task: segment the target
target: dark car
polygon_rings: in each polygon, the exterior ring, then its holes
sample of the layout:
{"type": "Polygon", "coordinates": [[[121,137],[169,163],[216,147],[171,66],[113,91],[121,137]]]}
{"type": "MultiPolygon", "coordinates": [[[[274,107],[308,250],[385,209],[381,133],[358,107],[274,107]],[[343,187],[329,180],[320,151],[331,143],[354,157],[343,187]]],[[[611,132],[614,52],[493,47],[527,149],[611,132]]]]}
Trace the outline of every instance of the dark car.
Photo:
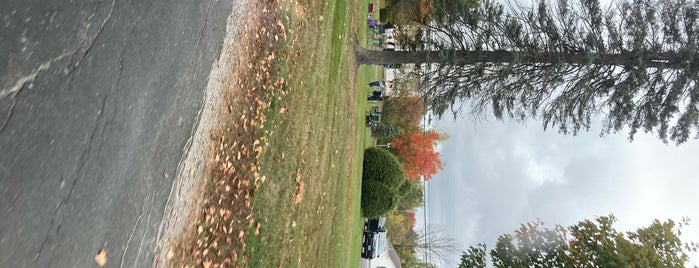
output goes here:
{"type": "Polygon", "coordinates": [[[363,237],[361,257],[367,259],[372,259],[377,257],[385,250],[386,242],[386,229],[382,227],[381,230],[375,232],[373,231],[365,231],[363,237]]]}
{"type": "Polygon", "coordinates": [[[377,232],[383,229],[384,226],[386,221],[386,217],[384,216],[379,216],[381,217],[370,219],[369,219],[365,222],[364,229],[366,231],[377,232]]]}

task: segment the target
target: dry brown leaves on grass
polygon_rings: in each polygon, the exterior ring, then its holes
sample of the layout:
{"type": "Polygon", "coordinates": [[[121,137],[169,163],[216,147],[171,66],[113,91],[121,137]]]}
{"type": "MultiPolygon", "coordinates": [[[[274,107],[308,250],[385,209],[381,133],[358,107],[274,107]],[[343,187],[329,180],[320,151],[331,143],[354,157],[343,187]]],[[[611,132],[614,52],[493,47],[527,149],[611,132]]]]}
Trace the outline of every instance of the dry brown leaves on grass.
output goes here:
{"type": "Polygon", "coordinates": [[[303,181],[302,180],[301,170],[297,168],[296,177],[296,181],[297,185],[294,194],[293,199],[293,203],[295,204],[299,204],[303,199],[305,192],[305,185],[303,181]]]}
{"type": "MultiPolygon", "coordinates": [[[[197,221],[191,241],[185,241],[172,257],[168,252],[168,259],[173,259],[170,266],[185,267],[238,267],[249,259],[245,252],[245,238],[252,229],[253,235],[259,235],[262,224],[256,220],[252,212],[252,200],[260,184],[265,183],[267,179],[259,170],[260,157],[266,149],[266,137],[272,134],[273,128],[265,128],[267,120],[265,113],[271,104],[272,92],[285,94],[286,81],[274,75],[274,66],[287,57],[276,53],[277,46],[286,38],[286,28],[279,18],[278,7],[273,4],[260,4],[260,13],[248,24],[256,27],[247,27],[241,45],[240,55],[247,57],[238,61],[233,81],[225,87],[223,94],[224,120],[225,127],[214,135],[216,139],[213,162],[208,165],[210,172],[201,208],[198,212],[197,221]]],[[[299,181],[301,188],[300,198],[303,198],[303,182],[299,181]]],[[[288,113],[287,109],[279,114],[288,113]]]]}

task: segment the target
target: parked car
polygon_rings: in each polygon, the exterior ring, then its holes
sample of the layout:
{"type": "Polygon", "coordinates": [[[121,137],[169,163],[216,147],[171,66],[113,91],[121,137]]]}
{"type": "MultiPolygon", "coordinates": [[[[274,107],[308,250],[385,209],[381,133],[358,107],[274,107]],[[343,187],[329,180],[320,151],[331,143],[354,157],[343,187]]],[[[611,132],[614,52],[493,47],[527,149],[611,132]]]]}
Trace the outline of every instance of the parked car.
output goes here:
{"type": "Polygon", "coordinates": [[[363,236],[362,248],[361,257],[367,259],[372,259],[377,257],[385,250],[386,244],[386,229],[382,226],[379,230],[375,231],[370,231],[368,230],[364,231],[363,236]]]}
{"type": "Polygon", "coordinates": [[[368,219],[365,223],[364,227],[364,231],[368,231],[377,232],[381,230],[384,226],[386,221],[386,216],[380,216],[380,217],[372,219],[368,219]]]}

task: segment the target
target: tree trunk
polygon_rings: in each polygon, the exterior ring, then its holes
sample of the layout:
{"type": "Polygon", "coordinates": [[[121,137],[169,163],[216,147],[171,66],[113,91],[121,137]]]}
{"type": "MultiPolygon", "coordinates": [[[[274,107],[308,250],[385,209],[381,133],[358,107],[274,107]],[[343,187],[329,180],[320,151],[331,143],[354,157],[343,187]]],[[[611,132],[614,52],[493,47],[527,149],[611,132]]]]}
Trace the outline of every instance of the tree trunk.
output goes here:
{"type": "Polygon", "coordinates": [[[639,59],[649,68],[663,68],[676,69],[686,67],[687,53],[646,53],[642,55],[638,53],[628,52],[616,54],[601,54],[597,55],[582,53],[536,53],[505,51],[465,51],[461,50],[445,51],[380,51],[370,50],[357,46],[355,50],[358,64],[399,64],[422,63],[438,63],[454,65],[467,65],[479,63],[525,63],[574,64],[585,65],[589,64],[598,65],[610,65],[632,67],[636,66],[639,59]]]}

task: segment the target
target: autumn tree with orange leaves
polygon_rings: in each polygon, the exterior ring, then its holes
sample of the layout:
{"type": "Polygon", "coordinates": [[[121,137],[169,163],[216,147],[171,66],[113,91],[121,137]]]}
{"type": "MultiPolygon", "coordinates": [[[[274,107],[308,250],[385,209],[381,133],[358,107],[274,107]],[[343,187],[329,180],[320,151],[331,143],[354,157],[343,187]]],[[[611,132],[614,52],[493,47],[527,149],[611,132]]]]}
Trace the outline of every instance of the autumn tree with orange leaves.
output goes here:
{"type": "Polygon", "coordinates": [[[391,149],[403,166],[407,180],[414,180],[418,179],[422,176],[425,181],[429,181],[433,175],[443,168],[439,153],[435,151],[435,147],[439,141],[445,140],[446,136],[434,130],[422,131],[418,129],[402,133],[398,136],[392,138],[392,144],[391,149]]]}

